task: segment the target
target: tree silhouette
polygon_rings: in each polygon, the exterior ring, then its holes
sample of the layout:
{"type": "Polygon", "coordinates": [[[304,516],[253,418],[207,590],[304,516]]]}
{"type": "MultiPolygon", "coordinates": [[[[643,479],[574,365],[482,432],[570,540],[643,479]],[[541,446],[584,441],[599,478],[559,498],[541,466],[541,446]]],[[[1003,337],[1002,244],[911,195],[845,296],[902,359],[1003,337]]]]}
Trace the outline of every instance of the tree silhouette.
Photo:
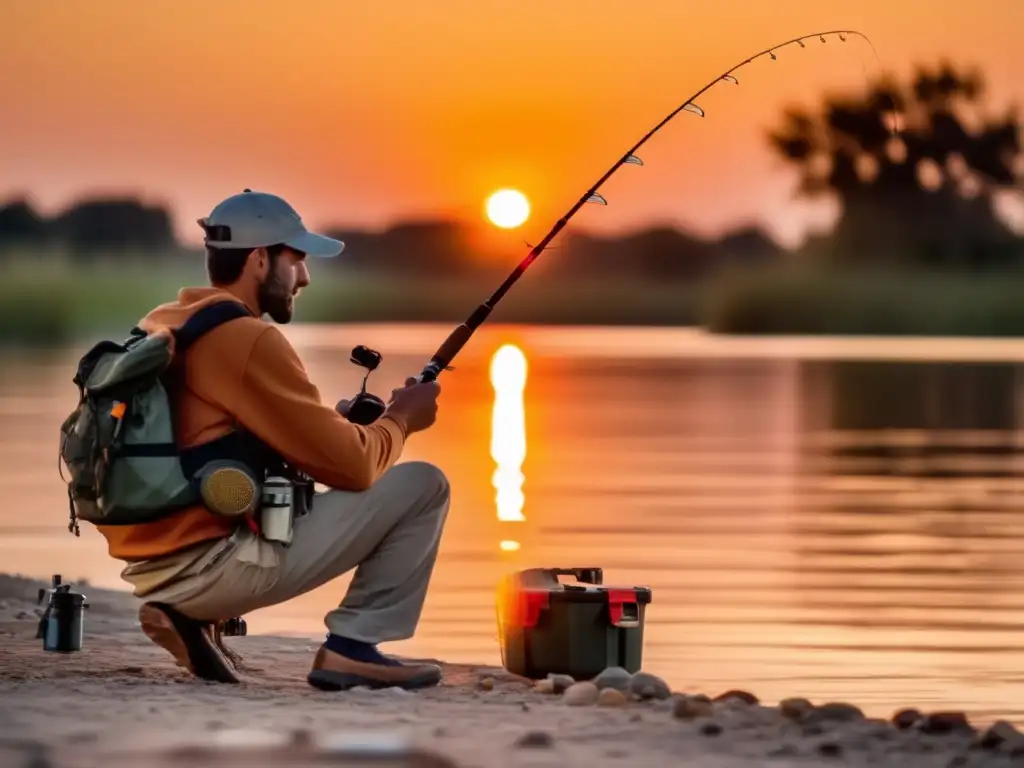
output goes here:
{"type": "Polygon", "coordinates": [[[130,198],[97,198],[80,201],[61,214],[55,221],[55,227],[61,239],[81,255],[111,254],[130,249],[155,250],[174,247],[175,243],[172,220],[168,209],[158,205],[148,205],[137,199],[130,198]]]}
{"type": "Polygon", "coordinates": [[[983,80],[977,72],[958,71],[945,61],[932,69],[920,67],[911,81],[901,84],[890,76],[880,78],[861,96],[827,97],[818,115],[794,108],[786,110],[782,127],[768,135],[771,146],[800,170],[799,196],[814,199],[830,194],[838,198],[842,211],[829,244],[833,258],[844,261],[977,267],[1003,265],[1021,258],[1020,242],[999,218],[992,203],[999,191],[1019,191],[1024,169],[1021,160],[1020,123],[1012,108],[1001,117],[988,116],[982,106],[983,80]]]}
{"type": "Polygon", "coordinates": [[[47,223],[35,210],[27,199],[19,198],[0,206],[0,250],[5,247],[29,246],[38,245],[45,241],[47,234],[47,223]]]}
{"type": "Polygon", "coordinates": [[[170,211],[161,205],[149,205],[133,197],[119,198],[96,198],[79,200],[55,217],[45,217],[38,213],[26,199],[19,198],[0,205],[0,258],[6,249],[56,247],[66,249],[81,259],[103,255],[114,256],[132,251],[149,252],[155,257],[160,252],[178,247],[170,211]]]}

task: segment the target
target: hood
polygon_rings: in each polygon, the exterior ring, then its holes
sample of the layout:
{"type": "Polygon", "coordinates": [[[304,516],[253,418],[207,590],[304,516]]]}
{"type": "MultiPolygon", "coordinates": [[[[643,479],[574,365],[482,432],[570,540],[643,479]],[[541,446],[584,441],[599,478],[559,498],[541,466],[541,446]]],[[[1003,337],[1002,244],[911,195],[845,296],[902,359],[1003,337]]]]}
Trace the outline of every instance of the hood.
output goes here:
{"type": "Polygon", "coordinates": [[[176,301],[159,305],[149,312],[138,324],[139,328],[147,333],[153,333],[163,329],[177,330],[198,310],[213,303],[229,300],[245,305],[245,302],[229,291],[221,288],[207,287],[187,287],[180,290],[176,301]]]}

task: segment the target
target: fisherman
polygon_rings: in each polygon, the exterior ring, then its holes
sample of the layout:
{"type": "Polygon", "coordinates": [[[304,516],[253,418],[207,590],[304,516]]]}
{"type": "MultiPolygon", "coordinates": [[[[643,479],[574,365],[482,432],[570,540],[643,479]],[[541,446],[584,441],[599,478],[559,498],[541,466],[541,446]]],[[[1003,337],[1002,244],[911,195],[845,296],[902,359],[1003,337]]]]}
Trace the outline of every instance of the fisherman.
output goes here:
{"type": "Polygon", "coordinates": [[[142,630],[195,676],[211,681],[238,682],[244,662],[221,641],[221,625],[228,619],[295,598],[356,569],[341,604],[326,615],[327,638],[315,654],[307,682],[321,689],[340,690],[356,686],[414,688],[438,684],[442,674],[438,665],[404,662],[379,652],[377,643],[412,637],[420,617],[449,506],[449,482],[437,467],[417,460],[396,464],[410,435],[427,429],[436,421],[438,385],[409,379],[395,391],[382,417],[365,427],[344,418],[347,402],[326,406],[285,335],[275,325],[292,321],[295,298],[311,282],[306,257],[337,257],[345,243],[307,230],[293,207],[279,196],[247,190],[222,201],[200,223],[205,232],[206,263],[210,286],[181,288],[176,301],[157,306],[138,325],[147,334],[178,329],[198,310],[220,302],[231,301],[252,313],[215,327],[189,347],[178,384],[168,392],[176,410],[178,443],[186,447],[207,444],[241,430],[309,479],[310,510],[294,519],[292,542],[267,541],[249,516],[224,517],[196,504],[151,523],[96,526],[107,539],[110,555],[127,563],[121,575],[144,601],[139,613],[142,630]],[[312,495],[313,481],[331,489],[312,495]]]}

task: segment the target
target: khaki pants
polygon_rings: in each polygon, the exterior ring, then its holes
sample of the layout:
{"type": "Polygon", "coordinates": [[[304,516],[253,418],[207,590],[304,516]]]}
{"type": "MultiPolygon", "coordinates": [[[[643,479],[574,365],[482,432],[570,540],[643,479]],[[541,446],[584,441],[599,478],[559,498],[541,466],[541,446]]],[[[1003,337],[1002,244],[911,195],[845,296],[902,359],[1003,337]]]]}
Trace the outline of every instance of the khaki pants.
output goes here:
{"type": "Polygon", "coordinates": [[[441,471],[428,463],[414,461],[395,465],[365,492],[329,491],[316,496],[311,512],[295,520],[293,541],[289,545],[263,540],[244,527],[231,536],[190,555],[187,562],[172,558],[128,566],[121,576],[135,587],[135,594],[148,601],[168,603],[189,616],[203,620],[223,620],[283,602],[314,589],[356,567],[355,573],[341,605],[328,613],[324,620],[329,632],[371,643],[411,638],[420,617],[449,506],[449,483],[441,471]]]}

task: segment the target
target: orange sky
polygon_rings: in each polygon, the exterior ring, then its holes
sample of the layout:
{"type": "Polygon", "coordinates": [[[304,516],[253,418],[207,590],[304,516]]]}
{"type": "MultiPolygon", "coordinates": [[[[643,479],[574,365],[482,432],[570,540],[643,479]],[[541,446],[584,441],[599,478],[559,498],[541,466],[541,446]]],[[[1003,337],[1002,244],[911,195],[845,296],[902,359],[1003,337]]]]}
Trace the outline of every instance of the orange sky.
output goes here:
{"type": "MultiPolygon", "coordinates": [[[[173,206],[180,234],[195,239],[195,221],[218,200],[247,186],[276,192],[291,200],[309,223],[378,226],[408,216],[459,215],[480,218],[484,196],[497,186],[518,186],[535,202],[534,215],[521,234],[536,239],[632,143],[705,81],[762,47],[820,29],[856,27],[872,37],[885,68],[905,73],[915,61],[933,62],[940,56],[981,67],[989,79],[994,107],[1024,98],[1023,0],[978,0],[977,5],[943,0],[779,0],[391,0],[379,3],[332,0],[213,2],[206,0],[97,0],[51,3],[11,0],[0,4],[0,138],[0,198],[27,192],[48,212],[90,191],[136,192],[173,206]]],[[[722,83],[701,99],[707,118],[682,115],[645,148],[643,169],[627,165],[603,189],[609,208],[586,207],[574,223],[598,231],[666,221],[710,234],[743,221],[762,220],[785,242],[801,234],[804,209],[789,196],[792,182],[761,138],[788,102],[815,100],[824,89],[858,86],[879,67],[865,43],[788,49],[776,62],[762,61],[740,72],[740,88],[722,83]]]]}

